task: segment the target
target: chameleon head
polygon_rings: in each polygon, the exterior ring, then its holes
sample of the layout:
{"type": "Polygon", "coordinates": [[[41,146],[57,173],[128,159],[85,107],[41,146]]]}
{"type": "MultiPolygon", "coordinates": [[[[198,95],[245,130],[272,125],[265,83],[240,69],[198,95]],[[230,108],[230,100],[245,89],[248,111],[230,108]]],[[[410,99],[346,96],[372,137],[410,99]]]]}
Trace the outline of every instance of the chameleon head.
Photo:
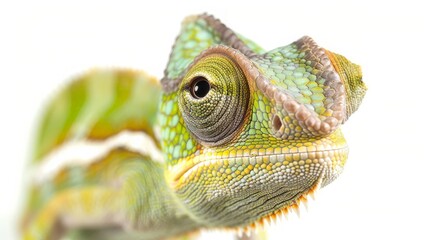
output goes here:
{"type": "Polygon", "coordinates": [[[318,188],[331,182],[341,173],[347,157],[348,149],[339,127],[358,107],[366,89],[362,81],[360,68],[343,57],[319,47],[307,36],[289,45],[261,54],[245,54],[237,49],[223,45],[216,45],[199,54],[182,74],[176,88],[164,93],[160,111],[161,139],[167,162],[166,177],[175,195],[192,216],[210,227],[241,227],[252,226],[266,218],[288,211],[318,188]]]}

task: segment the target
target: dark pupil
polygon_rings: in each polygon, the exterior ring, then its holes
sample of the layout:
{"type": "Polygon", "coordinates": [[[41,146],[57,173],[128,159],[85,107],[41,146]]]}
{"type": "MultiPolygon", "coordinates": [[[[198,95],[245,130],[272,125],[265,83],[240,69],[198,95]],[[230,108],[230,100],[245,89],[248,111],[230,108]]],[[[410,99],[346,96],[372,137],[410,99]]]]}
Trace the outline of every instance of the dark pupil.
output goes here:
{"type": "Polygon", "coordinates": [[[193,83],[191,86],[191,93],[194,98],[202,98],[206,96],[210,90],[210,85],[207,79],[203,77],[196,77],[198,78],[194,79],[193,83]]]}

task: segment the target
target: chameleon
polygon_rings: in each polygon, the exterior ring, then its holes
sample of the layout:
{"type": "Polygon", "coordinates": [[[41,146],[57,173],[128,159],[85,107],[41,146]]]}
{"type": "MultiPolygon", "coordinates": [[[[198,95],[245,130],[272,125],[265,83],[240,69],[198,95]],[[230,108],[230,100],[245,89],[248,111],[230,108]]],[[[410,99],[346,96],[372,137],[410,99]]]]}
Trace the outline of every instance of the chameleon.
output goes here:
{"type": "Polygon", "coordinates": [[[185,18],[168,60],[163,77],[160,81],[143,71],[127,69],[94,69],[78,76],[55,95],[45,108],[36,136],[31,164],[31,174],[21,227],[22,240],[63,239],[191,239],[202,229],[228,229],[247,232],[262,228],[274,219],[296,209],[318,190],[335,180],[343,170],[349,151],[340,127],[358,108],[367,89],[362,80],[361,68],[344,57],[319,46],[312,38],[305,36],[288,45],[266,51],[252,41],[233,31],[212,15],[202,14],[185,18]]]}

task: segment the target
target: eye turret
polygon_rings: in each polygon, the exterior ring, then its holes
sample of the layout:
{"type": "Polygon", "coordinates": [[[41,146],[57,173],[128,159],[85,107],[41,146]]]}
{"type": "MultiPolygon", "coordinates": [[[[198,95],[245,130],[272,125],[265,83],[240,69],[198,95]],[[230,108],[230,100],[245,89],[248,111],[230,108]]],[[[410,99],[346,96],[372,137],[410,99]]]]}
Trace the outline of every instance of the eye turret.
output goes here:
{"type": "Polygon", "coordinates": [[[242,124],[248,108],[250,93],[246,77],[242,70],[235,61],[224,55],[220,54],[212,54],[204,57],[194,64],[187,73],[184,78],[180,89],[179,98],[179,107],[182,113],[185,124],[194,137],[200,141],[203,145],[210,146],[220,145],[229,141],[236,135],[238,129],[242,124]]]}

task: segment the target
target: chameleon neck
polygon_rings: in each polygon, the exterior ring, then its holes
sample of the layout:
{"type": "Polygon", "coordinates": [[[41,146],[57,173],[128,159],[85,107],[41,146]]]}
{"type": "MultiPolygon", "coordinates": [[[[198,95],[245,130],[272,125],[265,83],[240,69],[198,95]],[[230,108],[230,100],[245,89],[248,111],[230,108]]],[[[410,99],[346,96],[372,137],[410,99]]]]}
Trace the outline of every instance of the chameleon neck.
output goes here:
{"type": "Polygon", "coordinates": [[[201,226],[188,215],[178,202],[177,198],[167,185],[164,176],[164,164],[146,159],[138,158],[127,166],[123,166],[120,174],[123,184],[119,193],[121,197],[120,209],[126,209],[126,222],[131,225],[123,227],[131,229],[128,231],[140,237],[151,239],[157,239],[192,232],[201,226]]]}

